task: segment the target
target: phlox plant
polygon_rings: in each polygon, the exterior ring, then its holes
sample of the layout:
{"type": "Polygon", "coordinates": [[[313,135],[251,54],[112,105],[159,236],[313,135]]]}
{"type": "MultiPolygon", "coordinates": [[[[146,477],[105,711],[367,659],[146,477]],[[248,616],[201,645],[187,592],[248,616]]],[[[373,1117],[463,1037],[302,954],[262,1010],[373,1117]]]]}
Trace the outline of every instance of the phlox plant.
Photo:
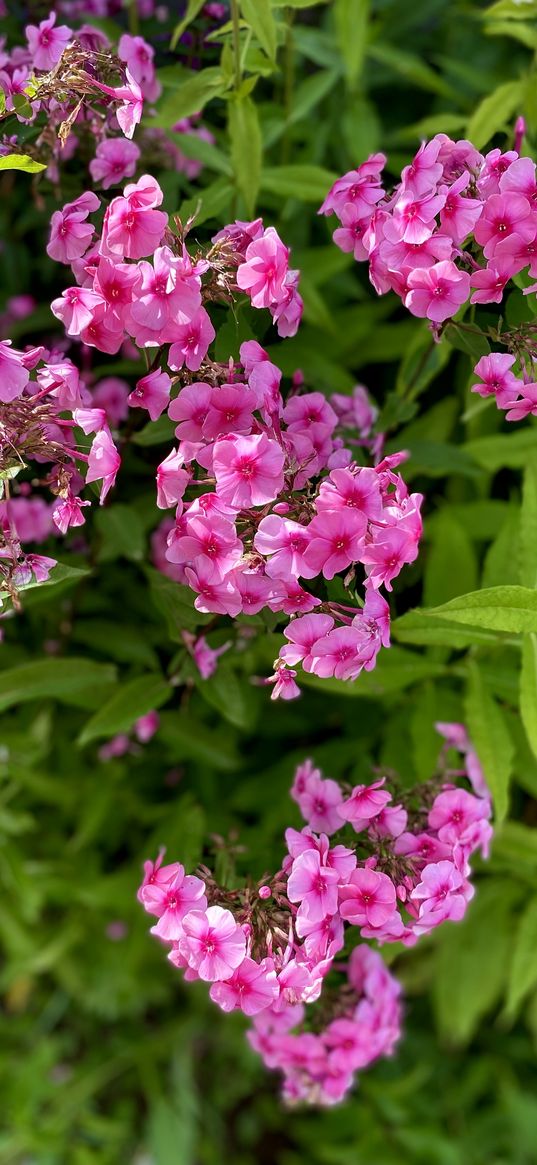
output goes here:
{"type": "MultiPolygon", "coordinates": [[[[109,1079],[135,1066],[151,1095],[161,1049],[191,1038],[158,1011],[179,980],[187,1008],[233,1028],[246,1020],[245,1063],[277,1075],[278,1094],[285,1107],[353,1110],[356,1081],[378,1060],[378,1105],[384,1138],[384,1083],[414,1021],[408,997],[430,982],[445,1046],[468,1039],[509,982],[502,1022],[512,1023],[527,1000],[535,1031],[535,900],[525,901],[537,870],[530,800],[537,789],[537,476],[532,418],[537,416],[537,174],[518,80],[501,92],[502,119],[491,126],[448,109],[408,128],[377,122],[360,70],[388,71],[457,106],[457,95],[433,65],[384,38],[393,0],[315,5],[244,0],[165,7],[149,0],[30,3],[25,25],[0,43],[0,169],[32,173],[29,219],[38,238],[35,279],[9,297],[0,316],[0,653],[0,704],[11,710],[0,767],[8,782],[0,791],[0,871],[23,904],[0,912],[0,933],[8,936],[7,1013],[23,1011],[39,976],[54,967],[56,996],[39,1023],[56,1033],[74,991],[100,1018],[123,1020],[109,1079]],[[39,817],[18,806],[20,788],[54,816],[54,860],[40,854],[39,817]],[[101,927],[106,956],[117,943],[116,976],[89,968],[90,928],[101,927]],[[41,912],[55,933],[41,942],[24,934],[41,912]],[[22,861],[10,846],[28,831],[37,851],[22,861]],[[505,824],[512,771],[521,822],[505,824]],[[334,140],[308,116],[323,102],[334,140]],[[44,655],[34,668],[27,641],[36,633],[44,655]],[[492,475],[524,468],[520,506],[517,481],[492,475]],[[57,919],[70,909],[79,916],[57,937],[57,919]],[[43,700],[34,720],[16,705],[43,700]],[[458,960],[468,971],[456,1007],[458,960]],[[514,867],[520,884],[504,886],[504,871],[514,867]],[[74,778],[58,790],[66,757],[74,778]]],[[[414,1064],[393,1109],[413,1092],[435,1092],[420,1072],[426,1022],[407,1055],[414,1064]]],[[[85,1030],[54,1061],[59,1084],[84,1057],[85,1030]]],[[[157,1107],[148,1160],[158,1165],[169,1122],[157,1107]]],[[[92,1111],[78,1165],[92,1165],[100,1117],[92,1111]]],[[[521,43],[534,44],[533,28],[508,6],[521,43]]],[[[436,1139],[425,1134],[415,1165],[436,1152],[436,1139]]],[[[365,1139],[364,1157],[385,1165],[381,1152],[365,1139]]],[[[196,1033],[191,1042],[204,1072],[205,1045],[196,1033]]],[[[188,1095],[171,1151],[187,1126],[188,1095]]],[[[12,1161],[34,1161],[16,1141],[12,1161]]],[[[196,1157],[186,1132],[185,1164],[196,1157]]]]}

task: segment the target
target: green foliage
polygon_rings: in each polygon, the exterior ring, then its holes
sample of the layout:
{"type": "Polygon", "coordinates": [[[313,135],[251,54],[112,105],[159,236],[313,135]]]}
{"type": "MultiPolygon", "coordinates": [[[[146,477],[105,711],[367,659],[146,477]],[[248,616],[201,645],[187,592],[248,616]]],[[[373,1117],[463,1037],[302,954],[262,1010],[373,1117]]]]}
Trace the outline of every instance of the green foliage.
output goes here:
{"type": "MultiPolygon", "coordinates": [[[[469,390],[472,365],[490,346],[486,336],[449,326],[436,344],[426,324],[402,311],[395,297],[376,298],[364,268],[331,244],[334,223],[315,214],[333,181],[372,151],[385,150],[392,180],[426,136],[439,132],[472,137],[478,147],[510,149],[515,116],[527,118],[530,154],[536,149],[535,59],[537,2],[472,4],[464,0],[237,0],[237,14],[200,44],[200,68],[191,70],[183,34],[199,35],[203,2],[192,0],[178,8],[170,50],[157,20],[151,25],[163,91],[148,124],[171,134],[176,121],[201,111],[215,141],[184,134],[180,149],[204,166],[198,182],[153,167],[166,190],[166,210],[195,218],[191,237],[208,238],[228,220],[261,214],[278,227],[303,275],[305,322],[297,338],[280,343],[248,309],[219,329],[217,358],[225,361],[255,335],[289,376],[301,368],[312,391],[349,393],[356,382],[366,383],[380,407],[379,430],[389,430],[388,451],[407,448],[406,479],[425,495],[425,536],[419,559],[400,576],[391,599],[393,647],[353,684],[308,678],[301,701],[271,705],[263,682],[283,640],[278,618],[223,621],[196,612],[192,592],[148,565],[155,526],[154,471],[174,430],[167,418],[129,431],[119,485],[83,528],[88,554],[67,541],[48,583],[22,588],[20,615],[4,594],[0,672],[0,947],[2,1127],[0,1165],[334,1165],[533,1165],[536,1137],[537,943],[537,431],[535,419],[511,427],[469,390]],[[405,1036],[395,1057],[364,1074],[350,1102],[333,1111],[282,1110],[274,1082],[260,1067],[245,1041],[242,1019],[220,1015],[199,985],[184,985],[152,939],[135,896],[142,861],[166,845],[169,860],[223,862],[221,838],[234,842],[230,880],[280,867],[283,829],[301,824],[287,793],[295,764],[310,754],[326,773],[353,783],[369,779],[372,767],[395,769],[406,787],[431,776],[439,743],[435,720],[467,722],[495,799],[496,833],[490,861],[481,863],[467,921],[443,929],[413,949],[382,948],[405,985],[405,1036]],[[212,677],[203,681],[188,651],[189,635],[203,634],[213,650],[231,644],[212,677]],[[133,736],[135,719],[158,707],[161,728],[145,746],[133,736]],[[120,733],[130,735],[129,752],[105,761],[101,749],[120,733]]],[[[0,208],[4,297],[35,291],[46,303],[61,290],[63,276],[43,257],[48,219],[58,205],[81,192],[75,161],[67,163],[57,187],[38,177],[40,204],[13,174],[3,174],[0,208]]],[[[49,311],[40,308],[11,332],[17,344],[56,342],[49,311]]],[[[96,359],[95,374],[134,377],[134,364],[96,359]]],[[[41,162],[15,154],[0,159],[0,169],[43,170],[41,162]]],[[[518,293],[506,307],[513,327],[530,298],[518,293]]],[[[5,29],[20,39],[19,6],[11,6],[5,29]]]]}

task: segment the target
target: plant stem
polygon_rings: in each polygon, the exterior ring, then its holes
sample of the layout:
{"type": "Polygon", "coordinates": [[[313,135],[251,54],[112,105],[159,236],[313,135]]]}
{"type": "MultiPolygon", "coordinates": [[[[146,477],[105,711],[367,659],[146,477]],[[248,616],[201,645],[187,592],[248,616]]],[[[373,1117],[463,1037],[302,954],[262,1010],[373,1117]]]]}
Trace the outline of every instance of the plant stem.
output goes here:
{"type": "Polygon", "coordinates": [[[231,12],[233,32],[233,47],[235,67],[235,91],[238,91],[241,82],[242,68],[241,70],[240,36],[239,9],[238,0],[231,0],[231,12]]]}

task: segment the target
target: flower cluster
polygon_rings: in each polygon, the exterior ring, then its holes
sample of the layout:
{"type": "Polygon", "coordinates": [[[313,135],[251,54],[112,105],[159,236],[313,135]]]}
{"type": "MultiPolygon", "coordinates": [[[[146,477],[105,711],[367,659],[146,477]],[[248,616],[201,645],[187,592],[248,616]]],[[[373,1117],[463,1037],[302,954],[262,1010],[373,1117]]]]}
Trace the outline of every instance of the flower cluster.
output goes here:
{"type": "MultiPolygon", "coordinates": [[[[370,279],[379,295],[393,290],[413,315],[431,320],[434,335],[439,339],[444,325],[466,305],[501,304],[507,291],[518,285],[526,296],[537,291],[537,182],[535,161],[518,153],[523,125],[514,149],[502,153],[497,147],[483,156],[468,140],[454,141],[442,133],[422,145],[394,189],[386,191],[380,181],[386,158],[378,153],[336,182],[321,207],[321,213],[337,215],[341,223],[333,238],[343,251],[353,251],[357,260],[368,260],[370,279]]],[[[508,410],[507,420],[515,421],[537,412],[537,388],[533,370],[537,352],[537,325],[531,320],[509,331],[501,325],[483,330],[456,319],[456,327],[503,345],[508,353],[494,352],[481,358],[474,371],[480,382],[472,388],[482,396],[495,396],[498,407],[508,410]],[[522,380],[511,371],[516,361],[521,371],[522,380]]]]}
{"type": "MultiPolygon", "coordinates": [[[[157,506],[175,509],[176,519],[168,534],[166,559],[176,569],[174,576],[195,591],[197,610],[235,617],[240,613],[255,615],[265,608],[292,617],[286,644],[274,667],[274,696],[296,697],[295,664],[320,676],[354,679],[363,668],[372,668],[381,645],[389,645],[389,607],[379,588],[389,589],[403,566],[416,558],[421,529],[421,495],[409,494],[396,468],[405,455],[396,453],[369,467],[358,464],[341,433],[349,433],[349,442],[378,456],[381,446],[371,432],[376,413],[361,385],[349,399],[335,394],[332,405],[320,392],[307,392],[299,375],[285,400],[281,392],[282,373],[256,341],[242,343],[239,363],[218,364],[207,355],[216,334],[206,305],[245,292],[254,308],[269,310],[281,336],[296,333],[302,310],[297,273],[289,267],[289,252],[273,227],[264,228],[261,220],[231,224],[216,235],[209,250],[190,256],[183,237],[171,231],[157,182],[146,174],[108,204],[99,238],[88,219],[98,208],[98,198],[89,192],[53,214],[48,254],[71,267],[78,281],[51,304],[68,335],[107,353],[116,353],[126,341],[153,353],[151,368],[127,398],[132,407],[145,409],[154,422],[167,410],[179,442],[157,469],[157,506]],[[365,573],[365,602],[352,606],[325,600],[302,583],[324,586],[342,571],[350,584],[360,563],[365,573]],[[184,500],[187,489],[195,493],[193,500],[184,500]]],[[[87,430],[93,422],[87,409],[83,418],[87,430]]]]}
{"type": "Polygon", "coordinates": [[[328,1104],[339,1101],[353,1084],[354,1072],[382,1054],[390,1054],[399,1034],[399,990],[376,952],[356,943],[356,938],[411,945],[446,920],[460,921],[473,894],[469,858],[478,848],[486,856],[492,831],[490,799],[477,758],[461,724],[440,724],[446,742],[436,776],[429,782],[410,790],[400,789],[395,804],[384,777],[349,789],[325,777],[308,760],[297,768],[291,793],[308,825],[300,831],[290,827],[286,832],[287,853],[281,869],[273,878],[234,891],[219,886],[205,866],[188,876],[180,863],[147,862],[138,896],[146,911],[157,918],[150,932],[169,946],[169,959],[190,981],[200,979],[210,984],[210,998],[225,1011],[241,1010],[254,1021],[250,1041],[268,1066],[284,1072],[286,1098],[328,1104]],[[307,1018],[307,1007],[322,997],[321,1031],[307,1018]],[[343,963],[334,961],[346,945],[346,927],[352,927],[354,951],[343,963]],[[466,760],[463,769],[448,768],[449,750],[456,748],[466,760]],[[474,791],[456,785],[452,778],[466,776],[474,791]]]}

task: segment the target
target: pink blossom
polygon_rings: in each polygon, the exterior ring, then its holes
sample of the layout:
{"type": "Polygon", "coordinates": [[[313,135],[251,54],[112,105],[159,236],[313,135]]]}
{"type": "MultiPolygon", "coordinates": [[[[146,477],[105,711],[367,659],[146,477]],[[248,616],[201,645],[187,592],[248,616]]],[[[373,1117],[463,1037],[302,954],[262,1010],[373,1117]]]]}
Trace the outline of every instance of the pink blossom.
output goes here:
{"type": "Polygon", "coordinates": [[[114,482],[121,463],[121,458],[108,431],[104,429],[94,437],[88,457],[88,467],[86,477],[86,483],[102,480],[100,499],[102,504],[114,482]]]}
{"type": "Polygon", "coordinates": [[[171,386],[171,380],[168,374],[160,369],[156,369],[139,380],[134,391],[129,394],[128,401],[131,407],[141,407],[147,410],[152,421],[156,421],[168,406],[171,386]]]}
{"type": "Polygon", "coordinates": [[[185,917],[194,910],[202,912],[206,907],[205,884],[199,877],[185,875],[184,866],[180,866],[172,880],[166,883],[158,881],[148,882],[140,891],[142,902],[149,913],[157,916],[159,922],[151,928],[151,933],[166,941],[175,941],[182,937],[185,917]]]}
{"type": "Polygon", "coordinates": [[[90,505],[90,501],[83,501],[78,497],[72,495],[64,499],[59,500],[54,507],[52,516],[54,523],[59,531],[65,535],[68,528],[81,526],[85,523],[85,519],[81,509],[90,505]]]}
{"type": "Polygon", "coordinates": [[[254,308],[266,308],[284,297],[284,282],[288,268],[289,250],[283,245],[274,227],[268,227],[260,238],[250,243],[245,253],[245,262],[238,267],[236,279],[239,288],[248,292],[254,308]]]}
{"type": "Polygon", "coordinates": [[[296,578],[303,574],[306,567],[305,552],[309,543],[309,534],[307,528],[294,521],[280,517],[276,513],[263,518],[259,524],[254,540],[254,546],[261,554],[270,555],[267,565],[267,573],[273,578],[296,578]]]}
{"type": "Polygon", "coordinates": [[[163,195],[158,183],[147,175],[143,175],[136,184],[125,187],[124,196],[113,199],[105,214],[100,252],[107,257],[138,259],[153,253],[160,244],[168,221],[167,215],[156,209],[162,201],[163,195]]]}
{"type": "Polygon", "coordinates": [[[242,556],[243,550],[242,542],[237,535],[234,523],[216,514],[191,514],[188,510],[183,516],[177,529],[170,537],[167,555],[169,561],[192,564],[198,569],[202,566],[207,570],[211,570],[213,580],[221,580],[235,566],[242,556]]]}
{"type": "Polygon", "coordinates": [[[467,828],[482,818],[488,818],[490,811],[488,801],[476,797],[463,789],[450,789],[442,792],[436,797],[428,816],[429,828],[436,831],[441,842],[452,844],[458,841],[467,828]]]}
{"type": "Polygon", "coordinates": [[[97,146],[95,157],[89,164],[89,168],[93,182],[100,182],[104,190],[113,186],[118,185],[126,178],[133,177],[140,155],[140,151],[137,145],[130,141],[120,138],[110,138],[100,142],[97,146]]]}
{"type": "Polygon", "coordinates": [[[529,240],[535,236],[535,223],[531,214],[531,206],[527,199],[510,191],[504,195],[497,194],[488,198],[484,206],[482,214],[474,229],[474,235],[477,242],[483,246],[485,258],[492,258],[499,243],[515,232],[522,238],[529,240]]]}
{"type": "Polygon", "coordinates": [[[218,906],[211,906],[203,912],[199,910],[192,910],[182,919],[183,933],[179,946],[180,951],[187,960],[189,965],[202,980],[213,982],[231,978],[234,970],[239,967],[245,957],[246,941],[242,928],[238,926],[230,911],[218,906]]]}
{"type": "Polygon", "coordinates": [[[90,191],[80,196],[74,201],[65,205],[61,210],[54,212],[51,218],[51,229],[49,242],[46,249],[50,258],[63,263],[69,263],[79,258],[87,251],[94,234],[94,229],[92,225],[86,222],[88,215],[98,209],[100,201],[94,193],[90,191]]]}
{"type": "Polygon", "coordinates": [[[155,734],[158,730],[160,723],[159,713],[153,710],[138,718],[135,722],[134,727],[134,731],[137,738],[141,743],[147,743],[155,734]]]}
{"type": "Polygon", "coordinates": [[[140,87],[145,98],[149,101],[155,101],[160,95],[162,88],[155,75],[154,58],[154,48],[140,36],[132,36],[124,33],[120,38],[118,48],[118,57],[126,63],[130,75],[140,87]]]}
{"type": "Polygon", "coordinates": [[[386,161],[385,155],[378,153],[369,157],[365,162],[336,181],[324,201],[319,211],[320,214],[326,214],[335,213],[339,216],[342,209],[347,203],[354,203],[361,218],[371,214],[375,205],[383,196],[384,192],[380,183],[380,176],[386,161]]]}
{"type": "Polygon", "coordinates": [[[298,799],[301,812],[304,818],[313,830],[329,835],[334,833],[341,828],[341,818],[337,810],[343,801],[343,797],[339,785],[334,780],[324,779],[318,773],[313,773],[306,782],[306,787],[298,799]]]}
{"type": "Polygon", "coordinates": [[[198,371],[216,334],[210,318],[205,308],[200,308],[191,320],[187,323],[174,326],[174,341],[170,348],[168,362],[171,369],[179,371],[184,365],[192,371],[198,371]]]}
{"type": "Polygon", "coordinates": [[[273,690],[271,694],[271,699],[275,700],[280,698],[286,701],[300,697],[300,690],[296,682],[296,671],[287,667],[284,662],[277,660],[275,666],[275,670],[272,676],[268,678],[268,683],[274,684],[273,690]]]}
{"type": "Polygon", "coordinates": [[[262,433],[249,436],[225,437],[216,441],[214,446],[213,467],[216,480],[216,492],[223,502],[237,509],[241,509],[264,504],[273,500],[283,487],[283,475],[284,455],[280,446],[262,433]]]}
{"type": "Polygon", "coordinates": [[[23,353],[13,348],[10,340],[0,341],[0,401],[8,403],[21,396],[29,380],[29,373],[23,362],[23,353]]]}
{"type": "Polygon", "coordinates": [[[424,931],[448,919],[460,920],[466,911],[466,901],[463,876],[451,861],[443,861],[426,865],[422,872],[422,879],[412,892],[411,897],[412,901],[420,903],[417,932],[424,931]]]}
{"type": "Polygon", "coordinates": [[[270,969],[267,959],[260,964],[247,956],[228,979],[213,984],[210,990],[210,997],[223,1011],[228,1012],[238,1009],[248,1016],[252,1016],[269,1007],[278,996],[279,992],[275,971],[270,969]]]}
{"type": "Polygon", "coordinates": [[[388,876],[373,869],[365,868],[357,868],[353,873],[347,885],[340,887],[340,913],[343,918],[358,926],[366,925],[374,929],[383,927],[396,912],[396,897],[394,885],[388,876]]]}
{"type": "Polygon", "coordinates": [[[430,141],[422,143],[419,148],[411,163],[403,169],[401,176],[402,187],[416,197],[421,197],[429,193],[436,185],[442,176],[443,170],[442,164],[438,159],[442,144],[440,134],[430,141]]]}
{"type": "Polygon", "coordinates": [[[313,666],[313,654],[316,643],[330,632],[334,626],[334,621],[331,616],[323,614],[307,614],[291,622],[284,630],[284,635],[289,641],[289,645],[285,645],[280,652],[281,658],[285,663],[293,665],[301,661],[305,671],[311,671],[313,666]]]}
{"type": "Polygon", "coordinates": [[[321,512],[312,520],[307,529],[310,536],[310,541],[305,553],[307,565],[306,577],[313,577],[319,573],[328,579],[332,579],[334,575],[360,559],[367,522],[365,515],[355,509],[346,508],[331,512],[321,512]]]}
{"type": "Polygon", "coordinates": [[[184,458],[178,450],[173,449],[158,467],[156,476],[157,484],[157,506],[163,510],[180,502],[183,497],[185,490],[191,479],[191,472],[184,468],[184,458]]]}
{"type": "Polygon", "coordinates": [[[129,387],[125,381],[120,378],[113,377],[105,377],[97,383],[92,392],[93,403],[104,410],[108,424],[113,427],[118,425],[125,420],[128,414],[128,403],[129,387]]]}
{"type": "Polygon", "coordinates": [[[507,401],[512,400],[521,389],[521,382],[510,370],[515,363],[515,356],[504,353],[493,353],[489,355],[482,357],[474,367],[474,375],[478,377],[478,383],[472,385],[472,391],[483,397],[496,395],[498,407],[505,407],[507,401]]]}
{"type": "Polygon", "coordinates": [[[445,204],[440,213],[440,222],[442,231],[449,235],[455,243],[460,244],[473,230],[483,211],[483,204],[480,200],[469,197],[464,194],[470,182],[470,175],[466,173],[461,175],[447,191],[445,204]]]}
{"type": "Polygon", "coordinates": [[[427,269],[415,269],[408,274],[409,291],[405,298],[405,305],[415,316],[426,317],[434,322],[439,323],[454,315],[462,304],[468,299],[470,292],[470,277],[467,272],[460,271],[451,260],[446,260],[433,265],[427,269]]]}
{"type": "Polygon", "coordinates": [[[391,800],[391,794],[383,788],[386,778],[382,778],[368,785],[359,785],[354,787],[350,796],[337,810],[339,817],[352,825],[356,832],[360,832],[369,826],[372,820],[382,812],[391,800]]]}
{"type": "Polygon", "coordinates": [[[213,566],[205,557],[199,556],[194,567],[187,566],[185,570],[186,579],[197,595],[195,602],[196,609],[204,613],[209,612],[229,615],[236,618],[242,607],[241,597],[237,589],[228,578],[220,579],[213,566]]]}
{"type": "Polygon", "coordinates": [[[291,902],[300,903],[300,912],[312,922],[319,921],[328,914],[332,915],[336,913],[338,906],[338,886],[339,876],[337,871],[321,865],[320,854],[315,850],[307,850],[294,861],[287,885],[287,893],[291,902]]]}
{"type": "Polygon", "coordinates": [[[248,386],[241,384],[224,384],[219,387],[213,388],[208,403],[208,410],[202,428],[204,439],[213,440],[226,434],[251,433],[255,400],[248,386]]]}
{"type": "Polygon", "coordinates": [[[70,41],[73,35],[72,30],[64,25],[55,27],[56,21],[56,12],[51,12],[46,20],[42,21],[38,26],[26,25],[26,34],[29,51],[32,57],[33,65],[37,70],[51,71],[60,59],[66,46],[70,41]]]}
{"type": "Polygon", "coordinates": [[[519,385],[519,391],[520,395],[517,399],[513,399],[501,406],[509,410],[506,414],[506,421],[516,421],[524,419],[530,415],[537,416],[537,383],[531,382],[526,382],[519,385]]]}

